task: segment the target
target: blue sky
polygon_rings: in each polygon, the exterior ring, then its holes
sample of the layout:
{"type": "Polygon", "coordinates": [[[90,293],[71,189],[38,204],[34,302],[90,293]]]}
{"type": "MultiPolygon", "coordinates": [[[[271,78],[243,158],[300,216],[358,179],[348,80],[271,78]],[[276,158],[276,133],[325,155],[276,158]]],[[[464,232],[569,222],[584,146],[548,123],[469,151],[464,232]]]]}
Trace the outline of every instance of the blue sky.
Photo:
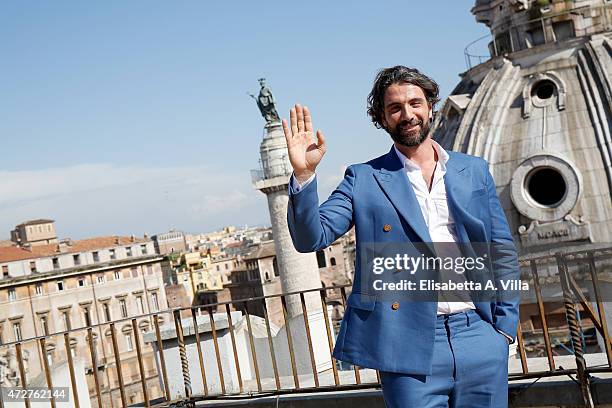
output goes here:
{"type": "Polygon", "coordinates": [[[11,228],[29,218],[55,218],[60,236],[78,238],[111,234],[154,234],[174,227],[189,232],[211,231],[224,225],[269,224],[265,196],[251,188],[249,170],[257,167],[258,151],[264,123],[253,100],[245,93],[258,91],[257,77],[266,77],[278,102],[279,113],[284,116],[295,101],[311,107],[315,126],[325,131],[329,149],[319,169],[319,193],[323,200],[338,183],[346,165],[370,159],[389,150],[389,136],[372,126],[365,113],[365,99],[377,70],[383,67],[399,64],[417,67],[440,82],[442,97],[448,95],[466,69],[463,51],[467,43],[489,32],[470,15],[473,0],[407,1],[298,2],[144,1],[104,1],[98,2],[26,0],[0,3],[0,151],[0,238],[7,237],[11,228]]]}

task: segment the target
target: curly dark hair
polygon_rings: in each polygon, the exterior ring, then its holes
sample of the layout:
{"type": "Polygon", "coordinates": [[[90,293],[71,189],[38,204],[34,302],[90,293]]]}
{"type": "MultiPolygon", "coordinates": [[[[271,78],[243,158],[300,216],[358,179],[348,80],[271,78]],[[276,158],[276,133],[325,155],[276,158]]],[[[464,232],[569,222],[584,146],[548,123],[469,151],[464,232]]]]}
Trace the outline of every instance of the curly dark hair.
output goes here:
{"type": "Polygon", "coordinates": [[[435,81],[420,72],[416,69],[399,65],[390,68],[386,68],[379,71],[376,77],[371,91],[367,98],[367,113],[370,117],[376,128],[383,128],[382,120],[384,113],[384,96],[388,87],[397,83],[409,83],[420,87],[424,92],[428,103],[432,109],[439,100],[439,86],[435,81]]]}

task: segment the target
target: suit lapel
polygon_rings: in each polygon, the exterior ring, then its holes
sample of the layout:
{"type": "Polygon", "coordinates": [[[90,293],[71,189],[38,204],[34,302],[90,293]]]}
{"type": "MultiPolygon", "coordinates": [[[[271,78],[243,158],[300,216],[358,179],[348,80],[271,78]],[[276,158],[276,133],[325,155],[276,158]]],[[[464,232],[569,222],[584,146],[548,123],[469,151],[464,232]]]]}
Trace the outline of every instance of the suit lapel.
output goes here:
{"type": "Polygon", "coordinates": [[[410,226],[423,242],[432,242],[417,199],[403,164],[400,160],[392,147],[390,151],[385,157],[383,164],[379,170],[373,174],[382,189],[398,212],[410,226]]]}
{"type": "MultiPolygon", "coordinates": [[[[450,157],[447,163],[447,172],[444,177],[449,207],[455,220],[455,224],[460,242],[469,242],[474,239],[476,235],[472,234],[472,240],[467,232],[469,230],[473,233],[476,231],[483,231],[484,226],[483,221],[470,214],[466,209],[471,199],[474,186],[471,178],[471,174],[464,161],[457,155],[449,152],[450,157]]],[[[486,234],[479,240],[484,242],[486,234]]]]}

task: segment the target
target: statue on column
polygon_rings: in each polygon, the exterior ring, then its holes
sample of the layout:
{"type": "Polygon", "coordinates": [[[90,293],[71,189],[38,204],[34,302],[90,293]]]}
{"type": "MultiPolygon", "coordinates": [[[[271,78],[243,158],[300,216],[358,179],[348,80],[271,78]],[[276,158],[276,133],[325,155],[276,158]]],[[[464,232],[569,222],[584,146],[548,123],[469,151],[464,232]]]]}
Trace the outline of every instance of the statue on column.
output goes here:
{"type": "Polygon", "coordinates": [[[280,122],[280,118],[276,109],[275,105],[275,101],[272,93],[269,87],[267,86],[265,78],[261,78],[258,80],[261,87],[258,97],[250,93],[248,94],[255,100],[260,111],[262,115],[266,121],[266,125],[276,122],[280,122]]]}

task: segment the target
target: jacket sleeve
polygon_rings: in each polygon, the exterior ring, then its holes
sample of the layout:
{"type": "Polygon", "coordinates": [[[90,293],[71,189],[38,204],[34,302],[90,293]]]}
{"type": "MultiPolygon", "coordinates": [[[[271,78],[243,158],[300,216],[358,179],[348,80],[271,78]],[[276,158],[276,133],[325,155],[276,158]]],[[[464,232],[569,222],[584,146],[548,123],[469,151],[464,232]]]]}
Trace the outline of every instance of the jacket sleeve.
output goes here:
{"type": "Polygon", "coordinates": [[[493,250],[492,259],[499,296],[496,302],[493,317],[493,324],[496,329],[512,338],[511,343],[514,343],[519,321],[519,309],[520,295],[518,291],[503,290],[499,281],[516,280],[520,279],[520,271],[518,261],[518,255],[506,217],[497,195],[495,183],[485,160],[486,187],[488,192],[491,227],[491,246],[493,250]]]}
{"type": "Polygon", "coordinates": [[[313,252],[325,248],[347,232],[354,225],[353,214],[353,191],[355,175],[352,167],[348,167],[340,184],[325,202],[319,206],[316,178],[297,192],[292,184],[289,185],[289,197],[287,218],[289,230],[295,247],[298,252],[313,252]]]}

